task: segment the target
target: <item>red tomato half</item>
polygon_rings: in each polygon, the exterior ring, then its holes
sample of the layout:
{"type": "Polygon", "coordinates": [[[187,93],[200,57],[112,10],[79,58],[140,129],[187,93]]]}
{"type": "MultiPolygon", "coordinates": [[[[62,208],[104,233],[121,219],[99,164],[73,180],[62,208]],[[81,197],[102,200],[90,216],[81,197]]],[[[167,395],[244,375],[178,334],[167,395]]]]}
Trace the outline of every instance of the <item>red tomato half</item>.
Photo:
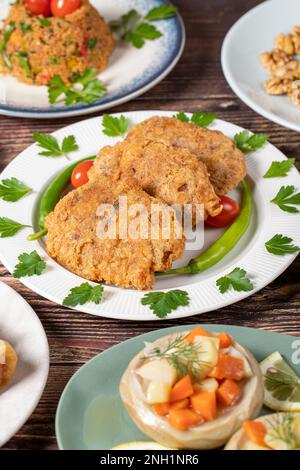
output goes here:
{"type": "Polygon", "coordinates": [[[238,203],[234,200],[227,196],[221,196],[220,201],[223,206],[223,208],[220,214],[214,217],[210,216],[209,215],[204,224],[210,227],[221,228],[219,227],[224,227],[231,224],[236,218],[239,214],[240,210],[238,203]]]}
{"type": "Polygon", "coordinates": [[[51,0],[51,9],[53,16],[58,17],[62,17],[70,14],[77,10],[80,6],[81,4],[81,0],[51,0]]]}
{"type": "Polygon", "coordinates": [[[47,17],[51,16],[50,0],[24,0],[24,4],[26,9],[31,13],[35,15],[44,15],[42,16],[47,17]]]}
{"type": "Polygon", "coordinates": [[[73,188],[77,188],[87,183],[88,181],[88,173],[89,169],[93,166],[94,162],[90,160],[88,160],[78,164],[73,171],[71,177],[71,181],[73,188]]]}

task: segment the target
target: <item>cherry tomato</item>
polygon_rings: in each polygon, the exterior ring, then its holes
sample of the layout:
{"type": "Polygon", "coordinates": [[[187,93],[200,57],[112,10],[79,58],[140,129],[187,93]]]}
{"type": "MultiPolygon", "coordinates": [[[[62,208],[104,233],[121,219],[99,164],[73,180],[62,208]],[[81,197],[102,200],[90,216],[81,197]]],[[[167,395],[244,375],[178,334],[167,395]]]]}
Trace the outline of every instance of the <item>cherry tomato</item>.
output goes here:
{"type": "Polygon", "coordinates": [[[87,160],[77,165],[73,171],[71,177],[71,181],[73,188],[77,188],[87,183],[88,181],[88,173],[89,169],[93,166],[94,162],[90,160],[87,160]]]}
{"type": "Polygon", "coordinates": [[[214,217],[210,216],[209,215],[204,224],[210,227],[221,228],[219,227],[224,227],[230,224],[235,220],[238,215],[240,211],[240,207],[236,201],[227,196],[221,196],[220,201],[223,206],[223,208],[220,214],[214,217]]]}
{"type": "Polygon", "coordinates": [[[81,0],[51,0],[51,9],[53,16],[58,17],[62,17],[70,14],[77,10],[80,6],[81,4],[81,0]]]}
{"type": "Polygon", "coordinates": [[[50,0],[24,0],[24,4],[26,9],[31,13],[35,15],[44,15],[42,16],[47,17],[51,16],[50,0]]]}

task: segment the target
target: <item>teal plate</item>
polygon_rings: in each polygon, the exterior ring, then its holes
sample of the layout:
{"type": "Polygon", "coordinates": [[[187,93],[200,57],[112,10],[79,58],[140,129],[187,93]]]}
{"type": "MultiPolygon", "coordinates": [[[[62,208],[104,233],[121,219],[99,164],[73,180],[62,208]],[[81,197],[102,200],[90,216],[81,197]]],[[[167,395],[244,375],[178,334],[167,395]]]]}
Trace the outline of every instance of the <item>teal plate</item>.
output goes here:
{"type": "MultiPolygon", "coordinates": [[[[122,403],[119,394],[119,383],[122,375],[131,359],[144,347],[144,341],[151,342],[166,334],[193,329],[197,325],[188,325],[161,329],[142,335],[119,344],[101,353],[88,362],[77,371],[67,384],[59,402],[56,417],[56,435],[59,448],[63,450],[107,450],[114,446],[131,441],[150,440],[140,432],[131,420],[122,403]]],[[[234,326],[208,324],[210,325],[202,325],[205,329],[215,331],[225,331],[232,335],[235,340],[250,350],[259,362],[274,351],[279,351],[289,363],[298,375],[300,375],[300,339],[296,337],[254,329],[234,326]]]]}

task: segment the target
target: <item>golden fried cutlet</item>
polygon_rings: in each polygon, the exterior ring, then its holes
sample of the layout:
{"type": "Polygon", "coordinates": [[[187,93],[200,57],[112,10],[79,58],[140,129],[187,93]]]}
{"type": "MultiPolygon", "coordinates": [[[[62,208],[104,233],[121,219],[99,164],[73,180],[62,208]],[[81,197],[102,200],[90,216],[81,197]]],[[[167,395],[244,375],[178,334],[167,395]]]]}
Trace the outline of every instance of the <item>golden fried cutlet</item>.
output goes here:
{"type": "Polygon", "coordinates": [[[185,148],[176,148],[171,145],[138,139],[134,142],[132,138],[130,142],[125,141],[118,143],[113,147],[105,147],[99,152],[92,169],[89,173],[89,179],[97,178],[97,175],[106,175],[112,178],[122,175],[132,175],[138,180],[144,191],[152,196],[161,198],[169,205],[177,204],[182,207],[186,204],[193,204],[193,213],[196,214],[196,204],[203,206],[205,218],[208,214],[214,216],[220,213],[222,207],[210,181],[206,166],[185,148]]]}
{"type": "MultiPolygon", "coordinates": [[[[149,238],[143,240],[142,235],[136,239],[127,232],[122,236],[118,227],[115,238],[99,238],[99,224],[102,204],[110,204],[115,209],[117,221],[122,218],[119,200],[119,196],[127,196],[129,210],[124,212],[127,216],[129,225],[135,221],[140,209],[130,212],[135,204],[141,204],[149,210],[144,226],[148,224],[150,234],[151,224],[149,217],[151,204],[157,204],[162,211],[171,210],[163,202],[150,196],[141,189],[137,181],[133,178],[116,179],[112,182],[110,178],[99,177],[94,181],[90,181],[85,185],[69,193],[59,201],[53,212],[46,218],[46,226],[48,230],[46,245],[49,255],[62,265],[74,273],[86,279],[94,281],[102,281],[124,287],[131,287],[142,290],[151,288],[154,280],[154,272],[168,270],[171,266],[173,261],[181,257],[184,249],[184,235],[179,239],[175,239],[181,232],[181,226],[177,221],[174,210],[171,214],[171,227],[169,238],[161,236],[161,232],[156,239],[149,234],[149,238]]],[[[157,225],[161,226],[161,218],[157,225]]]]}
{"type": "Polygon", "coordinates": [[[127,141],[137,143],[140,139],[144,142],[158,142],[178,148],[183,149],[187,149],[206,165],[210,179],[215,190],[218,195],[225,194],[237,186],[246,175],[246,167],[245,158],[243,154],[235,145],[232,140],[219,131],[214,131],[203,128],[190,123],[183,122],[175,118],[169,117],[161,117],[157,116],[148,119],[136,125],[130,130],[126,139],[127,141]]]}

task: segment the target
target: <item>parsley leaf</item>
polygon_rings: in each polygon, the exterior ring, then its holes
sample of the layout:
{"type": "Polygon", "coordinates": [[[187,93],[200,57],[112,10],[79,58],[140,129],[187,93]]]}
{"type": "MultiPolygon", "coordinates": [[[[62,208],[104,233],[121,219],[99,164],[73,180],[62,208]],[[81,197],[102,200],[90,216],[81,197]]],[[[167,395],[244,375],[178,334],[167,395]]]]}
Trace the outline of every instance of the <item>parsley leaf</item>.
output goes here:
{"type": "Polygon", "coordinates": [[[145,17],[146,20],[151,21],[155,21],[172,18],[172,17],[176,16],[177,12],[177,8],[175,6],[167,5],[161,5],[150,10],[145,17]]]}
{"type": "Polygon", "coordinates": [[[55,75],[52,79],[48,81],[48,94],[49,102],[52,104],[56,103],[60,97],[64,97],[64,103],[67,105],[75,104],[79,102],[83,102],[89,104],[102,97],[106,94],[107,88],[100,80],[96,78],[97,74],[96,69],[91,68],[80,74],[74,74],[71,85],[66,85],[59,75],[55,75]]]}
{"type": "Polygon", "coordinates": [[[249,291],[253,289],[253,285],[251,281],[246,277],[246,270],[239,268],[235,268],[232,272],[217,280],[216,283],[219,289],[222,294],[226,292],[231,287],[236,291],[240,292],[241,291],[249,291]]]}
{"type": "Polygon", "coordinates": [[[266,245],[265,246],[268,252],[269,252],[276,255],[282,255],[290,253],[294,253],[300,251],[300,247],[296,246],[292,244],[293,240],[292,238],[285,236],[281,234],[277,234],[264,244],[266,245]]]}
{"type": "Polygon", "coordinates": [[[42,17],[38,17],[38,20],[41,26],[44,27],[49,26],[51,25],[51,21],[49,19],[42,17]]]}
{"type": "Polygon", "coordinates": [[[120,19],[112,21],[109,24],[110,28],[114,31],[120,31],[124,34],[132,28],[140,18],[140,16],[138,12],[134,9],[132,9],[125,14],[120,17],[120,19]]]}
{"type": "Polygon", "coordinates": [[[108,136],[111,137],[117,136],[121,136],[125,134],[127,130],[129,125],[129,121],[122,115],[121,114],[120,118],[114,117],[110,115],[104,114],[102,120],[103,133],[108,136]]]}
{"type": "Polygon", "coordinates": [[[6,47],[11,35],[13,32],[15,28],[15,21],[11,21],[7,24],[6,28],[3,32],[3,38],[1,42],[0,43],[0,54],[4,63],[6,67],[11,68],[12,68],[12,65],[6,51],[6,47]]]}
{"type": "Polygon", "coordinates": [[[133,46],[137,48],[141,48],[144,44],[146,39],[150,40],[154,40],[162,36],[162,33],[159,32],[155,26],[144,22],[140,24],[137,27],[132,30],[127,32],[124,37],[125,41],[130,42],[131,42],[133,46]]]}
{"type": "Polygon", "coordinates": [[[45,149],[41,152],[39,152],[39,155],[50,157],[56,157],[65,156],[67,159],[69,153],[78,150],[78,146],[74,135],[69,135],[63,139],[61,147],[55,137],[49,134],[45,134],[36,132],[33,137],[38,146],[42,149],[45,149]]]}
{"type": "Polygon", "coordinates": [[[300,205],[300,193],[296,193],[295,187],[292,185],[288,185],[290,186],[282,186],[274,199],[270,201],[275,204],[282,210],[286,212],[293,213],[297,213],[300,211],[293,205],[300,205]]]}
{"type": "Polygon", "coordinates": [[[27,276],[40,275],[46,268],[46,263],[39,255],[35,249],[32,253],[24,253],[20,254],[18,258],[19,262],[15,267],[13,274],[14,278],[19,278],[27,276]]]}
{"type": "Polygon", "coordinates": [[[13,236],[17,233],[23,228],[27,227],[31,227],[28,225],[24,225],[17,222],[11,219],[4,217],[0,217],[0,238],[4,238],[13,236]]]}
{"type": "Polygon", "coordinates": [[[183,112],[179,112],[179,113],[173,116],[175,118],[183,122],[188,122],[200,127],[206,127],[210,125],[215,119],[216,117],[216,113],[210,112],[197,112],[193,113],[191,118],[187,117],[189,116],[183,112]]]}
{"type": "Polygon", "coordinates": [[[16,178],[12,177],[13,178],[2,180],[0,184],[0,199],[3,199],[4,201],[11,202],[15,202],[17,201],[27,194],[32,191],[32,189],[28,187],[21,181],[16,178]]]}
{"type": "Polygon", "coordinates": [[[234,141],[237,147],[244,153],[249,153],[257,150],[262,147],[267,141],[269,137],[266,133],[250,134],[249,130],[244,130],[234,136],[234,141]]]}
{"type": "Polygon", "coordinates": [[[104,289],[102,285],[93,286],[86,282],[78,286],[71,289],[69,295],[63,300],[63,305],[67,306],[74,307],[78,305],[82,305],[88,302],[92,302],[98,305],[102,299],[104,289]]]}
{"type": "Polygon", "coordinates": [[[166,292],[152,292],[145,294],[141,301],[142,305],[149,305],[149,307],[158,318],[165,318],[171,311],[175,310],[180,306],[185,306],[189,305],[190,300],[187,292],[177,289],[166,292]]]}
{"type": "Polygon", "coordinates": [[[183,122],[190,122],[190,118],[188,117],[186,113],[182,112],[180,112],[173,116],[173,117],[183,122]]]}
{"type": "Polygon", "coordinates": [[[279,161],[274,161],[272,162],[270,167],[266,173],[265,172],[264,178],[283,177],[287,176],[288,172],[290,171],[293,166],[295,162],[295,158],[288,158],[287,160],[279,161]]]}

